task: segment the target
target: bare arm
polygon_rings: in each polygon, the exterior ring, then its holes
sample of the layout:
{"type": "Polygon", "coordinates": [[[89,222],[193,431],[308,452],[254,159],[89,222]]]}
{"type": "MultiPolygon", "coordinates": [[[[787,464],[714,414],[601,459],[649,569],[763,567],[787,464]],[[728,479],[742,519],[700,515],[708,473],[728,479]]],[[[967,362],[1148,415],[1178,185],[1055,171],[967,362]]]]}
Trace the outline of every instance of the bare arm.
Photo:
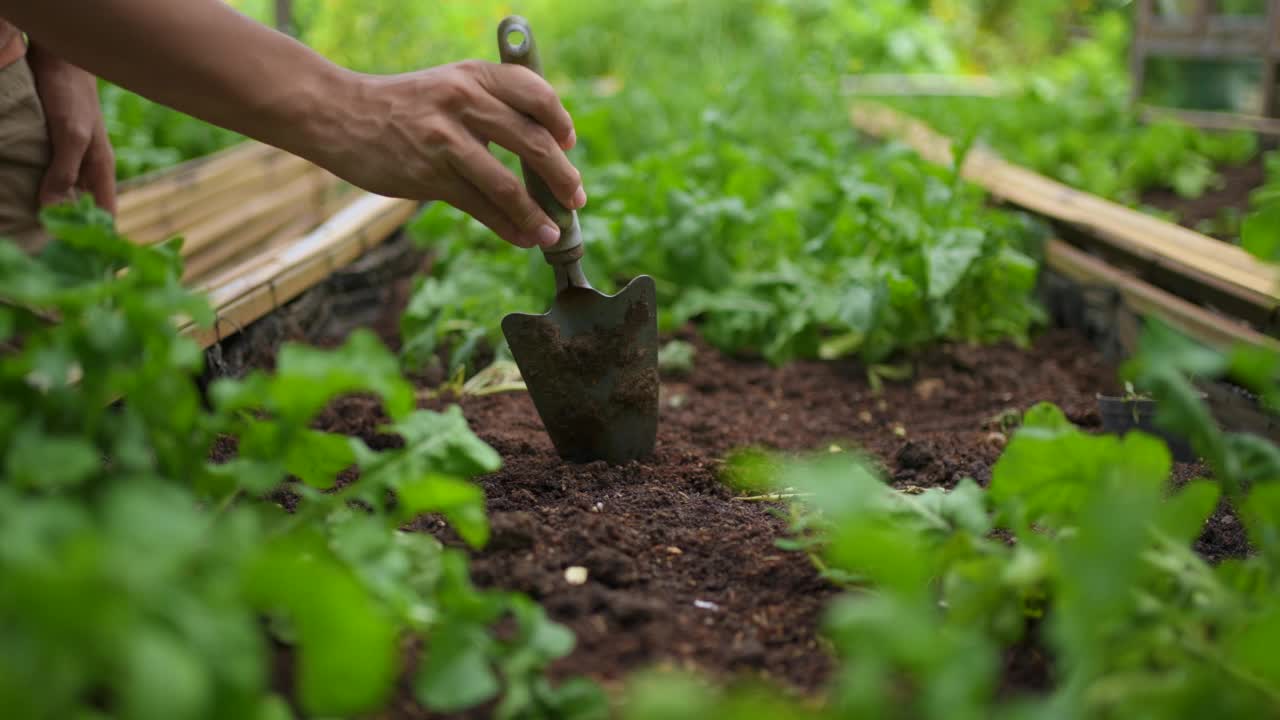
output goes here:
{"type": "Polygon", "coordinates": [[[238,13],[219,0],[0,0],[0,16],[13,21],[43,46],[91,72],[163,104],[310,159],[355,184],[376,193],[425,200],[444,200],[475,216],[507,240],[522,246],[553,244],[559,236],[555,226],[524,191],[520,182],[488,152],[488,142],[501,144],[532,163],[564,205],[575,208],[585,203],[579,176],[563,152],[574,143],[572,121],[548,84],[524,68],[471,61],[395,76],[364,75],[340,68],[300,43],[238,13]]]}

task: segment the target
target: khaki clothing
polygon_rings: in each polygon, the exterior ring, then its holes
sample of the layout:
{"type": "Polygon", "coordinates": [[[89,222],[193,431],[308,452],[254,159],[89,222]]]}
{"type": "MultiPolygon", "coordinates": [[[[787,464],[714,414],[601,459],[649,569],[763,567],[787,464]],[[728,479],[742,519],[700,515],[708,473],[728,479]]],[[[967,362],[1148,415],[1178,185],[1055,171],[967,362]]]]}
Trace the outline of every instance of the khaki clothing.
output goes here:
{"type": "Polygon", "coordinates": [[[45,115],[36,91],[34,79],[25,59],[21,58],[0,69],[0,237],[12,238],[28,253],[38,252],[49,240],[38,221],[38,190],[51,156],[51,152],[45,115]]]}

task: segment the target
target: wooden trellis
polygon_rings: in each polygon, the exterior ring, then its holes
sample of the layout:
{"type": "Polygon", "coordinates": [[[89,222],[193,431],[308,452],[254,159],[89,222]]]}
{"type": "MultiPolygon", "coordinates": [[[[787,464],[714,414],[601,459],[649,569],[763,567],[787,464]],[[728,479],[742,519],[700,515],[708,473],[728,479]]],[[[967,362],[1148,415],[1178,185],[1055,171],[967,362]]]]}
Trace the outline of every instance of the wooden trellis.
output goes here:
{"type": "Polygon", "coordinates": [[[1216,129],[1240,128],[1280,134],[1280,115],[1276,95],[1277,65],[1280,61],[1280,0],[1267,0],[1264,15],[1236,15],[1220,13],[1218,0],[1187,0],[1188,12],[1176,15],[1157,13],[1157,0],[1139,0],[1135,4],[1135,29],[1131,52],[1131,68],[1135,101],[1143,95],[1147,59],[1153,57],[1188,59],[1241,61],[1262,61],[1261,111],[1258,115],[1159,108],[1146,108],[1149,114],[1179,116],[1193,124],[1216,129]]]}

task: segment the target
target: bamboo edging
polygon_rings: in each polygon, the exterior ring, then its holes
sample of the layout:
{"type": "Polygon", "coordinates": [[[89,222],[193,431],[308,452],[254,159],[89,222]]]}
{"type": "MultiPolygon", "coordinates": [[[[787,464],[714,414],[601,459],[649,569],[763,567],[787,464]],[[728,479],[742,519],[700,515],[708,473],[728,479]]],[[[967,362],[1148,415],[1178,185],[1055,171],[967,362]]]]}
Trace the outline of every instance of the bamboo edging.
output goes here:
{"type": "Polygon", "coordinates": [[[279,152],[256,164],[240,168],[233,174],[221,175],[181,189],[175,189],[146,207],[120,212],[118,225],[121,233],[139,243],[149,244],[180,234],[185,234],[192,228],[203,224],[216,223],[220,218],[237,213],[242,206],[260,195],[268,193],[301,177],[322,172],[319,168],[298,157],[279,152]]]}
{"type": "Polygon", "coordinates": [[[137,225],[144,225],[173,204],[176,198],[200,193],[202,189],[216,187],[284,153],[277,149],[257,142],[246,142],[206,157],[193,160],[121,184],[118,201],[118,214],[124,218],[137,218],[137,225]]]}
{"type": "Polygon", "coordinates": [[[369,194],[364,194],[313,231],[280,249],[267,261],[210,289],[209,298],[218,316],[213,326],[204,329],[185,321],[179,329],[206,348],[235,333],[316,285],[334,271],[352,262],[369,249],[381,243],[407,221],[419,206],[415,202],[369,194]]]}
{"type": "Polygon", "coordinates": [[[177,320],[180,330],[206,348],[240,330],[308,290],[394,233],[415,213],[418,203],[352,191],[334,175],[303,159],[263,144],[252,141],[121,184],[117,225],[122,234],[147,245],[175,235],[183,235],[184,284],[206,292],[217,317],[213,327],[199,328],[184,317],[177,320]]]}
{"type": "Polygon", "coordinates": [[[274,191],[245,202],[237,212],[229,212],[215,221],[195,226],[184,235],[184,248],[190,247],[184,269],[184,282],[203,275],[218,268],[222,263],[261,242],[277,231],[304,217],[313,217],[312,227],[324,218],[317,217],[319,210],[343,187],[338,178],[315,168],[315,172],[306,173],[274,191]]]}
{"type": "Polygon", "coordinates": [[[1156,316],[1188,335],[1208,345],[1222,349],[1240,343],[1280,350],[1280,341],[1250,328],[1244,324],[1217,314],[1143,281],[1055,237],[1046,243],[1045,254],[1046,265],[1072,280],[1082,284],[1106,286],[1118,292],[1129,307],[1139,314],[1156,316]]]}
{"type": "MultiPolygon", "coordinates": [[[[1248,320],[1273,329],[1279,304],[1280,275],[1276,269],[1259,261],[1241,249],[1168,222],[1075,189],[1004,160],[988,149],[972,148],[966,157],[960,175],[1004,200],[1050,218],[1084,230],[1086,234],[1123,253],[1139,259],[1154,268],[1194,281],[1196,285],[1224,302],[1249,311],[1240,313],[1248,320]]],[[[952,165],[951,141],[914,118],[877,103],[860,103],[851,110],[851,121],[855,128],[881,139],[892,138],[906,143],[926,159],[940,165],[952,165]]]]}

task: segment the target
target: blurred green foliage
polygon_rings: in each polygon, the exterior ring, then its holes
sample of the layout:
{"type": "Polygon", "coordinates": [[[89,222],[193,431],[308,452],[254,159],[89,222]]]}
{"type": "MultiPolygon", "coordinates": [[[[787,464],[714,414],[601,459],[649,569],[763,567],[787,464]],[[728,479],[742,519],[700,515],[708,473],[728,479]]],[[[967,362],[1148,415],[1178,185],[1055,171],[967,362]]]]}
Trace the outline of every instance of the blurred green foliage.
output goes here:
{"type": "Polygon", "coordinates": [[[407,640],[423,648],[410,682],[416,699],[433,711],[454,711],[496,700],[496,718],[601,717],[604,696],[589,682],[550,685],[542,669],[571,650],[574,637],[524,596],[472,587],[464,550],[445,547],[429,534],[401,532],[402,525],[427,512],[443,517],[469,547],[482,547],[489,537],[482,490],[469,479],[499,468],[500,457],[470,431],[457,406],[440,413],[416,410],[413,391],[394,356],[369,331],[359,331],[332,352],[288,344],[279,352],[274,372],[215,381],[205,402],[196,388],[204,357],[193,341],[178,334],[172,317],[184,312],[206,325],[213,317],[203,299],[181,288],[179,241],[148,248],[116,235],[110,217],[88,200],[47,210],[44,221],[56,241],[34,259],[6,240],[0,248],[0,342],[18,341],[0,356],[0,650],[0,703],[7,716],[27,720],[118,717],[139,720],[275,720],[293,715],[271,680],[278,659],[266,633],[289,648],[297,666],[291,699],[308,717],[350,717],[380,709],[397,693],[407,640]],[[312,420],[335,396],[367,392],[378,398],[405,446],[376,453],[358,438],[314,430],[312,420]],[[219,464],[208,459],[216,439],[237,438],[235,457],[219,464]],[[359,474],[338,487],[338,475],[350,468],[359,474]],[[493,629],[500,618],[509,623],[500,636],[493,629]]]}
{"type": "MultiPolygon", "coordinates": [[[[850,129],[839,90],[843,69],[870,63],[929,66],[958,63],[944,24],[901,2],[851,3],[771,0],[696,3],[646,0],[623,4],[563,4],[544,13],[529,12],[547,70],[574,116],[580,142],[571,156],[582,171],[591,201],[581,214],[587,244],[587,275],[606,290],[641,272],[657,277],[664,328],[696,318],[704,335],[723,350],[759,353],[774,363],[801,356],[833,358],[857,353],[872,361],[943,337],[969,340],[1022,339],[1039,314],[1028,298],[1035,281],[1038,229],[1023,216],[989,210],[981,193],[899,147],[861,144],[850,129]]],[[[510,249],[482,228],[445,207],[431,208],[413,227],[439,254],[432,274],[423,280],[402,321],[408,362],[425,363],[444,347],[452,347],[451,364],[462,363],[479,340],[503,350],[498,321],[504,311],[542,311],[549,299],[548,273],[538,254],[510,249]]]]}
{"type": "Polygon", "coordinates": [[[1029,66],[1006,65],[994,69],[1005,90],[1001,96],[977,98],[949,97],[908,99],[895,103],[918,115],[943,132],[957,136],[975,136],[1011,159],[1078,188],[1125,203],[1137,204],[1142,190],[1166,187],[1185,197],[1197,197],[1215,184],[1219,166],[1242,164],[1258,152],[1254,135],[1246,133],[1209,134],[1175,122],[1140,123],[1132,109],[1126,55],[1130,32],[1125,16],[1105,14],[1089,20],[1089,37],[1076,40],[1059,54],[1029,66]]]}

